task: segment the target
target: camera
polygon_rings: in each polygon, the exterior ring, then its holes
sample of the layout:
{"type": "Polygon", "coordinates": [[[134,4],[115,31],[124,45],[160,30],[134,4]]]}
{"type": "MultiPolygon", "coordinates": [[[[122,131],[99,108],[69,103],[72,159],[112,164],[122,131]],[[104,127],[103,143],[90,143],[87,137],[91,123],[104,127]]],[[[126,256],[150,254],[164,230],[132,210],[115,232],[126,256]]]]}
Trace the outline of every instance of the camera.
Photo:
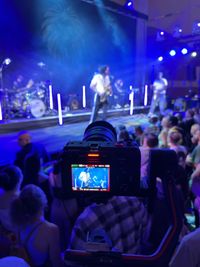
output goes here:
{"type": "Polygon", "coordinates": [[[62,194],[65,198],[76,197],[81,195],[88,196],[95,196],[109,197],[115,195],[137,195],[140,187],[140,150],[136,147],[117,143],[116,131],[108,122],[102,121],[98,121],[89,125],[86,129],[84,134],[83,141],[76,141],[67,143],[64,148],[60,158],[59,165],[62,181],[62,194]]]}

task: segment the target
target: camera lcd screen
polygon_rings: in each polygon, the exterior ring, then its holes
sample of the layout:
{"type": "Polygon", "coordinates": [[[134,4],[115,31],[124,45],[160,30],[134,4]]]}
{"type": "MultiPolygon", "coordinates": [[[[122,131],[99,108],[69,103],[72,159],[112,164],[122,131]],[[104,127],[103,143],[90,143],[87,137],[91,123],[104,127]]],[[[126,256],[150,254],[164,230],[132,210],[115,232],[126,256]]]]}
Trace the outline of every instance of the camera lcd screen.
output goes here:
{"type": "Polygon", "coordinates": [[[106,164],[71,164],[71,168],[72,186],[72,191],[98,191],[109,192],[110,190],[110,165],[106,164]]]}

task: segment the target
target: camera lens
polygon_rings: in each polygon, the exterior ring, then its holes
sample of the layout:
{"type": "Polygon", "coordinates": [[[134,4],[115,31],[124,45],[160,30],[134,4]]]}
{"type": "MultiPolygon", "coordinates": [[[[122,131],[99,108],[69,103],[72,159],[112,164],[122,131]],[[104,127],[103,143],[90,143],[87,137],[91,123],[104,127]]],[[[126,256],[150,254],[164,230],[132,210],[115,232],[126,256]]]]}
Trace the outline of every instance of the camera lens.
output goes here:
{"type": "Polygon", "coordinates": [[[92,123],[86,128],[86,129],[84,133],[83,141],[103,141],[110,142],[114,143],[117,142],[117,135],[114,127],[109,123],[105,121],[97,121],[92,123]]]}

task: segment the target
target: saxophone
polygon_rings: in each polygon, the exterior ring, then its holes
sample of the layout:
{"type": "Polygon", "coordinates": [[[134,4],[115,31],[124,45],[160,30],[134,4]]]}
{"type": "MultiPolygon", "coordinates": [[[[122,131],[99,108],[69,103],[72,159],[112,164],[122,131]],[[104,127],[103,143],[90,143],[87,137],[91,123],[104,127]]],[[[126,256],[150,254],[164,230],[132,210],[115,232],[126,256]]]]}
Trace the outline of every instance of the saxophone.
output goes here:
{"type": "Polygon", "coordinates": [[[108,96],[111,96],[112,94],[112,88],[110,83],[108,86],[104,87],[104,93],[100,95],[100,102],[102,103],[107,101],[108,96]]]}

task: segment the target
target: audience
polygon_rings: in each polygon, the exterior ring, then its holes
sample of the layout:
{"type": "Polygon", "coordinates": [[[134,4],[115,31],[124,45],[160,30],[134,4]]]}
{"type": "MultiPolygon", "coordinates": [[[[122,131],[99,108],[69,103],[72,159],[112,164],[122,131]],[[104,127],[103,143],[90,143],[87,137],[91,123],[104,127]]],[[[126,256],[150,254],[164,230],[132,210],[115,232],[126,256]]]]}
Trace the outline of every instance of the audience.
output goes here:
{"type": "MultiPolygon", "coordinates": [[[[18,141],[21,148],[16,155],[15,166],[7,166],[1,169],[0,176],[0,223],[1,229],[14,232],[16,236],[19,234],[20,243],[25,243],[26,248],[35,267],[56,266],[62,266],[61,252],[69,246],[73,249],[87,249],[87,238],[91,233],[105,230],[111,250],[130,253],[142,253],[150,232],[151,220],[143,203],[137,197],[113,197],[103,201],[89,205],[82,211],[76,199],[63,199],[59,195],[59,189],[62,185],[60,173],[43,174],[41,170],[49,160],[49,156],[43,145],[32,142],[30,133],[24,130],[18,134],[18,141]],[[47,200],[45,194],[38,186],[42,187],[47,193],[49,184],[53,192],[53,202],[49,201],[51,213],[50,222],[46,220],[44,213],[47,206],[47,200]],[[26,244],[26,237],[32,232],[31,236],[26,244]],[[23,188],[20,193],[21,183],[23,188]],[[45,181],[45,187],[41,184],[45,181]]],[[[125,126],[121,127],[117,137],[120,144],[127,144],[140,147],[141,155],[141,184],[143,188],[148,188],[148,173],[149,151],[156,147],[173,149],[177,154],[180,167],[174,180],[178,188],[183,192],[184,200],[189,199],[199,213],[200,211],[200,139],[199,109],[187,111],[184,119],[178,120],[178,116],[164,116],[159,124],[157,116],[151,118],[150,126],[143,129],[141,125],[135,126],[135,133],[128,132],[125,126]],[[192,173],[187,170],[189,165],[192,169],[192,173]],[[136,143],[134,143],[132,136],[135,136],[136,143]],[[190,190],[187,186],[190,181],[190,190]]],[[[170,267],[187,266],[197,266],[200,261],[198,255],[199,229],[183,238],[170,263],[170,267]]],[[[1,257],[6,256],[1,253],[1,257]]]]}
{"type": "Polygon", "coordinates": [[[45,220],[44,215],[44,210],[47,205],[47,200],[45,195],[43,191],[38,187],[34,185],[28,185],[24,187],[19,195],[12,203],[10,212],[12,221],[16,228],[18,233],[19,243],[23,244],[27,251],[33,265],[34,266],[48,266],[57,267],[62,266],[59,235],[59,231],[57,226],[45,220]]]}

